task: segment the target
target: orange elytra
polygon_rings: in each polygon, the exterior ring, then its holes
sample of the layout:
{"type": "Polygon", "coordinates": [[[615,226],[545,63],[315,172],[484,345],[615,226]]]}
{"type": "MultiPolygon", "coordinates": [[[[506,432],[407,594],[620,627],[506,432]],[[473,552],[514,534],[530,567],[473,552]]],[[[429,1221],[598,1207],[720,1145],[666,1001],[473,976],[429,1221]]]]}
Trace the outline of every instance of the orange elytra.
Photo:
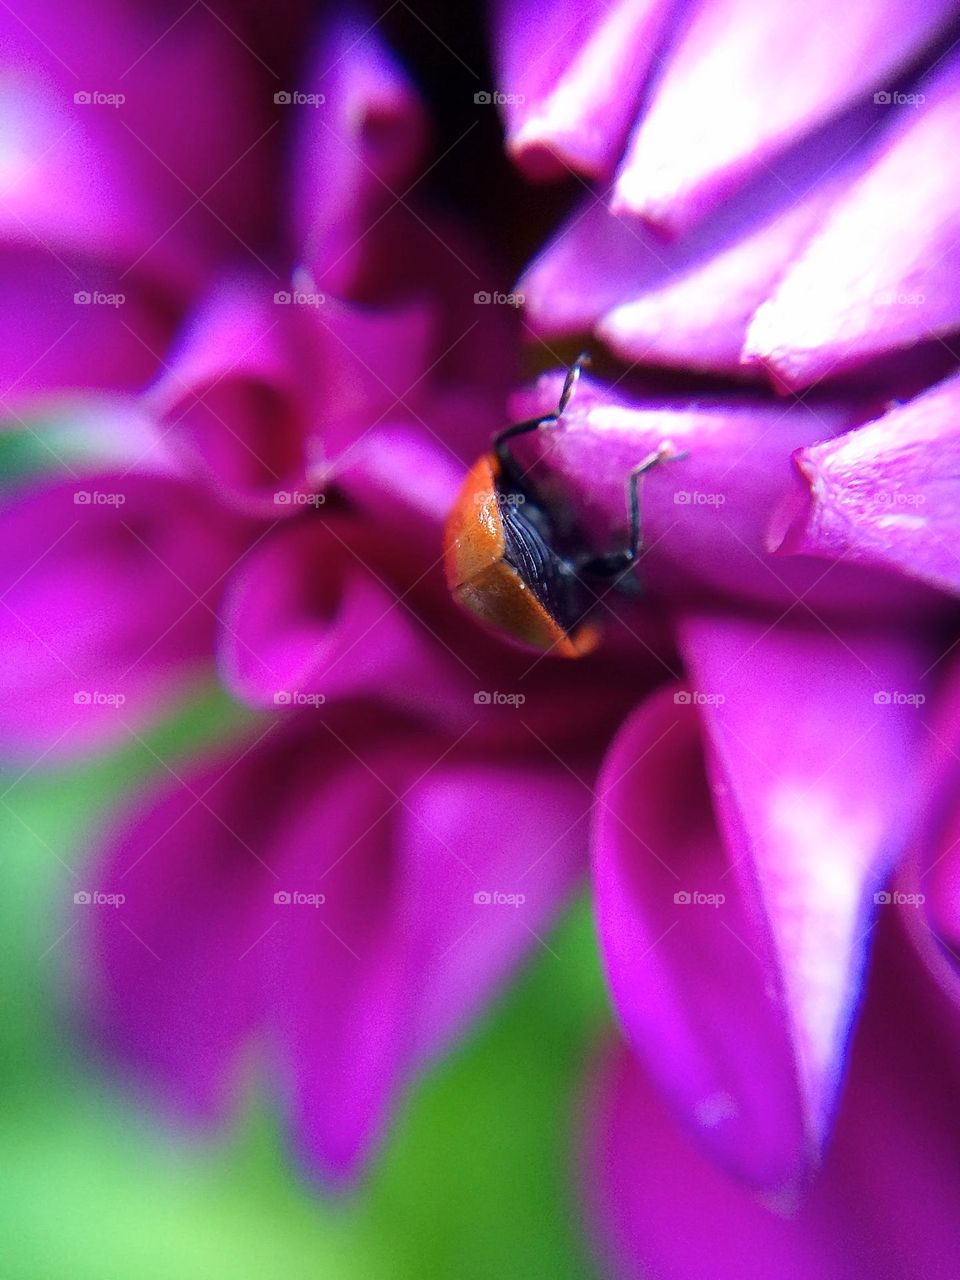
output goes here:
{"type": "Polygon", "coordinates": [[[602,556],[586,551],[569,552],[558,549],[555,524],[517,467],[506,442],[513,437],[558,422],[564,412],[588,357],[582,354],[567,373],[556,412],[509,427],[496,436],[490,453],[480,457],[469,472],[455,502],[444,532],[444,566],[448,585],[455,600],[480,623],[532,649],[574,659],[588,653],[600,642],[600,627],[589,615],[600,598],[590,583],[617,582],[635,562],[641,549],[639,482],[642,475],[660,461],[682,457],[666,442],[631,471],[628,481],[629,546],[602,556]]]}

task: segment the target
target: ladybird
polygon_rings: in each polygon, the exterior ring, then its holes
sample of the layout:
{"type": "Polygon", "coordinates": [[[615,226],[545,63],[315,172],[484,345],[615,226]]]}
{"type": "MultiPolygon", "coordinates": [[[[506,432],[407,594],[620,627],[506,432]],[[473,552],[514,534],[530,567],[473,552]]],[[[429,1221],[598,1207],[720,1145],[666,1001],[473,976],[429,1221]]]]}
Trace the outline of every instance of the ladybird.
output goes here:
{"type": "Polygon", "coordinates": [[[561,534],[562,519],[545,509],[510,452],[509,441],[518,436],[560,422],[589,357],[582,353],[568,371],[555,412],[508,427],[493,438],[491,451],[473,465],[458,495],[444,532],[444,563],[447,582],[454,599],[482,624],[530,648],[573,659],[588,654],[600,643],[600,626],[590,615],[600,598],[596,588],[617,583],[637,559],[642,547],[639,487],[642,476],[658,463],[685,457],[667,441],[632,469],[627,479],[628,545],[619,551],[598,555],[568,542],[561,534]]]}

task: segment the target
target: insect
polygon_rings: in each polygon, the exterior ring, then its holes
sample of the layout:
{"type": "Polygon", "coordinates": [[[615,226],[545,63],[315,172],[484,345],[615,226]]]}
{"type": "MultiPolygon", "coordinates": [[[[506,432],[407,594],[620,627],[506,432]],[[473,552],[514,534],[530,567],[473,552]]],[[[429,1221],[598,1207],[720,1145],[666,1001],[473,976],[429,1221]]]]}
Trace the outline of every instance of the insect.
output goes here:
{"type": "Polygon", "coordinates": [[[634,467],[627,480],[628,544],[618,551],[599,555],[570,543],[561,533],[562,513],[546,511],[513,457],[508,443],[518,436],[559,422],[569,404],[588,355],[579,356],[567,373],[555,412],[511,426],[495,436],[490,453],[480,457],[468,474],[445,527],[444,560],[448,585],[456,601],[484,625],[536,649],[575,659],[588,653],[600,642],[600,626],[590,615],[599,598],[596,588],[617,582],[637,560],[642,547],[639,485],[643,476],[660,462],[686,457],[666,441],[634,467]]]}

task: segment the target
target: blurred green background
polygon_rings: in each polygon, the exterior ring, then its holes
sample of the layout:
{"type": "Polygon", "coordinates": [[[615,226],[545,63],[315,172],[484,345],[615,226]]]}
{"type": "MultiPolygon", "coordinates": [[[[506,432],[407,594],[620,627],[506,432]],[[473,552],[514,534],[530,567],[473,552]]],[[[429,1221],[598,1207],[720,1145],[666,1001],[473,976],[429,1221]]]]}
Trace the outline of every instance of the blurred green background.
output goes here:
{"type": "Polygon", "coordinates": [[[576,1196],[576,1128],[585,1069],[607,1016],[588,907],[580,901],[538,950],[520,978],[459,1047],[424,1080],[400,1114],[390,1141],[359,1194],[334,1202],[322,1198],[289,1161],[268,1097],[253,1102],[235,1130],[206,1146],[170,1132],[86,1061],[65,1017],[69,975],[75,967],[66,907],[77,885],[67,868],[82,862],[85,838],[118,794],[159,767],[150,750],[171,763],[234,715],[217,694],[176,723],[150,735],[147,743],[91,765],[55,772],[6,770],[0,788],[0,839],[4,861],[0,979],[0,1227],[2,1280],[212,1280],[274,1277],[457,1280],[572,1280],[595,1276],[581,1228],[576,1196]]]}

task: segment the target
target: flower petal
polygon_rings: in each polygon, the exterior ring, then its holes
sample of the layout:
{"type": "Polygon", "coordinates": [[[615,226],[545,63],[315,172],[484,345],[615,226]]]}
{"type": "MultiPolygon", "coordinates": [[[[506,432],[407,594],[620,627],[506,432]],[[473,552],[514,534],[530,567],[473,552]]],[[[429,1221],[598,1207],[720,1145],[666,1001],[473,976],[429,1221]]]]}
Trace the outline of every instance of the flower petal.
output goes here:
{"type": "Polygon", "coordinates": [[[915,965],[904,965],[902,941],[881,939],[883,966],[874,972],[833,1145],[817,1178],[798,1199],[759,1196],[712,1165],[673,1122],[637,1061],[624,1048],[609,1053],[594,1082],[588,1135],[589,1169],[584,1187],[605,1259],[615,1277],[699,1280],[704,1274],[704,1250],[708,1247],[712,1280],[868,1280],[920,1276],[949,1280],[955,1265],[957,1174],[960,1139],[953,1101],[960,1063],[955,1023],[927,989],[915,965]]]}
{"type": "Polygon", "coordinates": [[[546,337],[577,332],[592,327],[620,356],[742,376],[741,353],[749,321],[824,215],[835,196],[865,164],[870,151],[865,139],[880,129],[875,112],[853,111],[784,156],[774,172],[764,169],[742,192],[689,234],[670,244],[632,217],[614,215],[591,195],[527,270],[517,289],[525,295],[527,313],[536,331],[546,337]]]}
{"type": "Polygon", "coordinates": [[[955,594],[960,592],[960,508],[956,502],[960,460],[960,377],[955,376],[870,423],[835,440],[799,450],[795,459],[803,487],[788,497],[773,521],[772,543],[784,554],[808,555],[891,568],[955,594]]]}
{"type": "Polygon", "coordinates": [[[744,361],[762,363],[779,387],[796,390],[892,350],[901,350],[960,326],[960,293],[955,284],[960,268],[960,201],[943,161],[960,129],[960,56],[954,55],[919,86],[922,103],[904,109],[907,117],[877,161],[835,206],[818,236],[813,239],[770,300],[761,307],[751,325],[744,351],[744,361]]]}
{"type": "Polygon", "coordinates": [[[623,730],[604,767],[596,847],[601,927],[617,1003],[631,1040],[696,1133],[723,1163],[755,1181],[775,1186],[793,1181],[817,1155],[825,1140],[842,1074],[846,1039],[856,1000],[873,895],[906,845],[914,760],[921,732],[916,705],[898,699],[917,692],[925,662],[904,637],[885,638],[794,623],[699,617],[686,619],[680,631],[692,689],[662,693],[623,730]],[[692,781],[680,794],[671,779],[700,775],[697,705],[704,723],[707,781],[692,781]]]}
{"type": "Polygon", "coordinates": [[[125,738],[128,724],[138,728],[165,713],[174,697],[209,673],[220,583],[242,547],[243,527],[215,512],[191,486],[170,478],[103,473],[37,487],[2,513],[3,607],[0,611],[0,652],[3,656],[0,732],[8,751],[85,751],[125,738]]]}
{"type": "Polygon", "coordinates": [[[615,211],[637,214],[675,235],[691,227],[765,163],[777,168],[778,155],[795,137],[819,125],[844,106],[881,84],[926,44],[953,13],[953,6],[945,2],[927,4],[919,11],[906,0],[874,0],[840,8],[824,0],[798,7],[787,0],[774,0],[759,7],[751,0],[721,0],[697,7],[658,84],[619,173],[613,204],[615,211]]]}
{"type": "Polygon", "coordinates": [[[406,734],[382,714],[355,710],[350,716],[329,717],[322,732],[314,720],[268,742],[247,743],[227,758],[177,777],[118,824],[105,856],[91,872],[101,893],[123,893],[126,899],[114,910],[85,910],[99,982],[97,1019],[105,1044],[192,1114],[217,1120],[230,1106],[239,1050],[258,1028],[266,1033],[301,1154],[310,1167],[335,1182],[353,1176],[384,1128],[391,1102],[412,1071],[463,1029],[549,923],[582,864],[586,802],[565,774],[512,757],[502,767],[481,761],[456,743],[406,734]],[[497,835],[505,811],[525,855],[497,835]]]}
{"type": "Polygon", "coordinates": [[[363,241],[409,184],[424,153],[427,131],[426,116],[409,78],[374,27],[358,16],[334,21],[314,59],[308,91],[322,96],[319,107],[303,109],[294,158],[293,233],[313,278],[322,290],[348,296],[362,286],[363,265],[369,248],[363,241]]]}
{"type": "Polygon", "coordinates": [[[307,1164],[339,1180],[354,1177],[382,1133],[391,1103],[409,1075],[465,1029],[527,952],[539,943],[583,862],[586,805],[574,787],[547,770],[532,770],[515,760],[511,770],[465,761],[456,765],[406,748],[407,779],[397,784],[381,758],[369,756],[323,805],[304,807],[297,830],[286,836],[290,845],[298,844],[301,864],[328,899],[318,911],[301,911],[284,940],[284,963],[278,968],[274,1014],[298,1146],[307,1164]],[[507,847],[497,834],[501,813],[511,813],[512,839],[507,847]],[[321,830],[324,854],[317,878],[317,833],[321,830]],[[520,867],[513,835],[526,852],[520,867]]]}
{"type": "Polygon", "coordinates": [[[897,911],[908,938],[928,971],[955,1008],[960,1004],[960,916],[958,892],[960,888],[960,810],[957,801],[960,772],[960,667],[951,659],[945,679],[922,718],[927,735],[924,767],[918,791],[925,801],[917,817],[912,850],[887,893],[887,906],[897,911]]]}
{"type": "Polygon", "coordinates": [[[508,151],[530,177],[564,177],[570,169],[590,177],[600,177],[612,172],[638,108],[641,92],[657,53],[664,27],[677,6],[672,0],[616,0],[615,4],[562,2],[544,6],[532,0],[514,1],[498,5],[499,89],[504,92],[508,151]]]}
{"type": "MultiPolygon", "coordinates": [[[[514,452],[540,490],[573,515],[589,547],[602,551],[624,545],[627,535],[626,481],[631,469],[667,441],[688,454],[647,474],[642,495],[645,550],[637,574],[656,599],[683,604],[702,597],[771,602],[842,613],[857,614],[867,605],[888,615],[892,598],[906,591],[911,608],[943,608],[935,594],[889,573],[839,564],[831,567],[774,557],[766,548],[770,519],[797,483],[791,455],[796,448],[833,437],[869,416],[871,407],[823,399],[788,405],[754,397],[699,397],[693,400],[644,394],[642,384],[632,398],[583,376],[560,425],[517,439],[514,452]]],[[[516,422],[556,406],[561,377],[544,376],[533,391],[514,398],[516,422]]]]}
{"type": "Polygon", "coordinates": [[[447,722],[469,724],[474,710],[469,670],[442,651],[430,630],[403,601],[404,586],[392,582],[388,557],[373,537],[359,537],[354,522],[335,517],[296,524],[274,532],[252,551],[235,575],[225,605],[220,647],[222,677],[230,690],[253,706],[307,706],[368,694],[408,709],[444,714],[447,722]]]}
{"type": "Polygon", "coordinates": [[[323,461],[307,448],[310,409],[301,374],[304,338],[299,310],[291,305],[288,292],[275,292],[266,277],[234,276],[222,282],[203,302],[158,381],[148,390],[143,401],[191,470],[206,480],[217,494],[242,511],[278,518],[302,510],[296,501],[316,488],[323,461]]]}

